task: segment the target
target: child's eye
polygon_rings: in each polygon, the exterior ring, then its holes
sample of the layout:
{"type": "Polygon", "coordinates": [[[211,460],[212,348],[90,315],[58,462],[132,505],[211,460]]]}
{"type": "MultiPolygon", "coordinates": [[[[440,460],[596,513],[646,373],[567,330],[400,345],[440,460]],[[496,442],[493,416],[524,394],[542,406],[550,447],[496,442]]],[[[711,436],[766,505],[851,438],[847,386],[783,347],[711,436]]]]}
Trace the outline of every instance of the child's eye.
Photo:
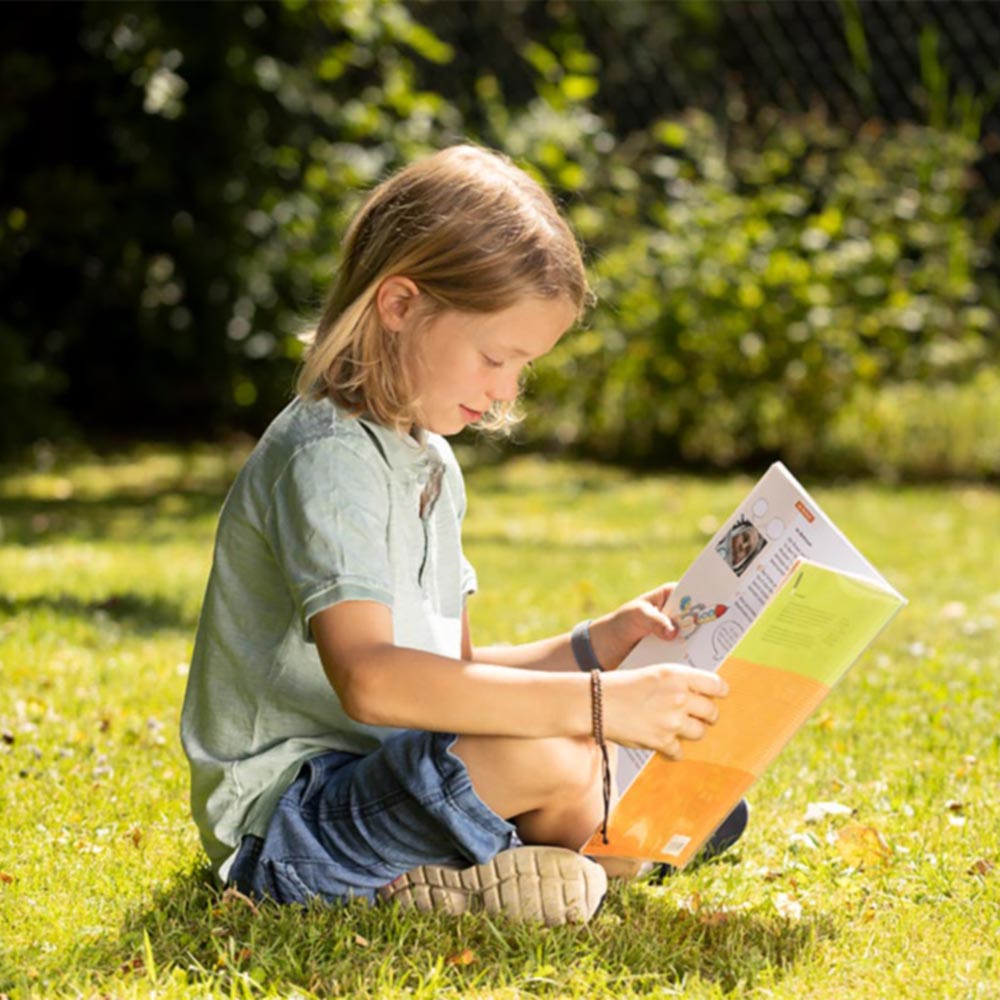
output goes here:
{"type": "Polygon", "coordinates": [[[493,358],[484,353],[483,352],[482,356],[488,367],[495,368],[502,367],[503,363],[502,361],[493,358]]]}

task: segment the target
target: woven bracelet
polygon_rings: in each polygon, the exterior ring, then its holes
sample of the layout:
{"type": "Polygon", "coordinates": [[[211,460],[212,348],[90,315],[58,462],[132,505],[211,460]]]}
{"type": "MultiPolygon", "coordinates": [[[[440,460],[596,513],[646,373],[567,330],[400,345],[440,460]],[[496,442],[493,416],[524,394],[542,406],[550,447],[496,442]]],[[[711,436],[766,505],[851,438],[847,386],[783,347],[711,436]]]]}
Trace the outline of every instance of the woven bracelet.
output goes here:
{"type": "Polygon", "coordinates": [[[603,818],[601,828],[602,840],[604,844],[609,844],[608,827],[611,792],[611,778],[608,751],[604,736],[603,721],[603,698],[601,672],[598,668],[590,671],[591,680],[592,726],[594,739],[601,751],[602,757],[602,778],[603,818]]]}

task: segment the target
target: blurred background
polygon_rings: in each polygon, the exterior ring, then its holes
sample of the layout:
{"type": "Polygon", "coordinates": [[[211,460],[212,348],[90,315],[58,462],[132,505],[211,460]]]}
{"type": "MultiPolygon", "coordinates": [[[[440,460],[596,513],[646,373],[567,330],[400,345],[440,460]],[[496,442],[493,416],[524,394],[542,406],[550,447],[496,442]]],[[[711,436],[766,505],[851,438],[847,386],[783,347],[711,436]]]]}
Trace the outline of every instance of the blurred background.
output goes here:
{"type": "Polygon", "coordinates": [[[466,138],[503,150],[550,185],[582,239],[599,305],[586,324],[537,367],[518,444],[653,467],[750,468],[779,456],[803,473],[874,474],[887,479],[1000,478],[1000,287],[997,267],[1000,179],[1000,4],[990,2],[615,0],[464,0],[286,0],[280,3],[8,3],[0,6],[0,458],[17,463],[65,447],[115,448],[139,440],[224,440],[235,433],[257,435],[289,398],[300,342],[334,273],[339,235],[366,190],[392,170],[427,152],[466,138]]]}

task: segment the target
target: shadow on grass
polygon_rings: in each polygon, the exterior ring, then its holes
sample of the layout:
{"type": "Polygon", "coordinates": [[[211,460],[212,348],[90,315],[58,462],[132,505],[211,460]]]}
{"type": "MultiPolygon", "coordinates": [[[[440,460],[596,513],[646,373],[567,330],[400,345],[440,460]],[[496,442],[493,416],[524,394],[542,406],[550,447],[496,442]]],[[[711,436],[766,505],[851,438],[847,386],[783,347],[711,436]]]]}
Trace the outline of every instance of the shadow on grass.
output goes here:
{"type": "Polygon", "coordinates": [[[124,524],[132,532],[137,519],[148,520],[150,528],[159,519],[185,520],[217,515],[226,493],[225,486],[217,489],[160,487],[148,491],[124,490],[93,498],[54,499],[15,495],[0,498],[1,540],[6,544],[34,546],[68,538],[84,541],[108,539],[124,524]]]}
{"type": "Polygon", "coordinates": [[[0,594],[0,617],[11,618],[22,613],[36,613],[47,610],[65,619],[75,619],[99,626],[103,619],[119,624],[138,635],[148,635],[165,630],[192,630],[197,620],[175,603],[167,600],[129,593],[115,593],[101,600],[87,601],[71,594],[47,594],[21,598],[10,598],[0,594]]]}
{"type": "Polygon", "coordinates": [[[126,915],[117,936],[78,946],[63,968],[90,969],[87,983],[64,973],[63,989],[106,988],[132,980],[162,982],[181,976],[187,984],[228,991],[260,986],[281,996],[299,990],[362,997],[411,993],[429,996],[508,990],[525,995],[549,996],[567,993],[602,997],[655,994],[697,978],[717,985],[723,992],[745,991],[764,978],[771,986],[809,954],[819,940],[834,936],[832,919],[820,914],[792,922],[781,918],[766,904],[755,910],[692,914],[677,904],[686,895],[679,884],[666,890],[640,885],[614,888],[601,912],[589,926],[546,929],[531,925],[514,925],[478,914],[455,919],[442,914],[421,915],[357,903],[334,907],[315,902],[306,909],[259,903],[216,888],[206,867],[197,867],[180,875],[146,905],[126,915]]]}

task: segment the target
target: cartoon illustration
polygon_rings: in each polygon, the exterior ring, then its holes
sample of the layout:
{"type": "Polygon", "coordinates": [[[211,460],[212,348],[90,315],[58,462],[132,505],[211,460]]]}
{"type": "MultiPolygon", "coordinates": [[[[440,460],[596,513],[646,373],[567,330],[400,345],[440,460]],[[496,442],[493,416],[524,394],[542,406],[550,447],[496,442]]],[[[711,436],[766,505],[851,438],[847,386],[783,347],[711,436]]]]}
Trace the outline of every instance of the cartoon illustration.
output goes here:
{"type": "Polygon", "coordinates": [[[713,607],[708,607],[702,602],[694,603],[689,595],[685,595],[681,600],[679,607],[681,614],[674,619],[682,638],[687,639],[695,632],[700,625],[715,620],[725,614],[728,609],[726,605],[718,604],[713,607]]]}
{"type": "Polygon", "coordinates": [[[723,541],[716,546],[716,550],[737,576],[741,576],[753,560],[767,544],[766,540],[757,528],[745,518],[740,518],[729,528],[723,541]]]}

